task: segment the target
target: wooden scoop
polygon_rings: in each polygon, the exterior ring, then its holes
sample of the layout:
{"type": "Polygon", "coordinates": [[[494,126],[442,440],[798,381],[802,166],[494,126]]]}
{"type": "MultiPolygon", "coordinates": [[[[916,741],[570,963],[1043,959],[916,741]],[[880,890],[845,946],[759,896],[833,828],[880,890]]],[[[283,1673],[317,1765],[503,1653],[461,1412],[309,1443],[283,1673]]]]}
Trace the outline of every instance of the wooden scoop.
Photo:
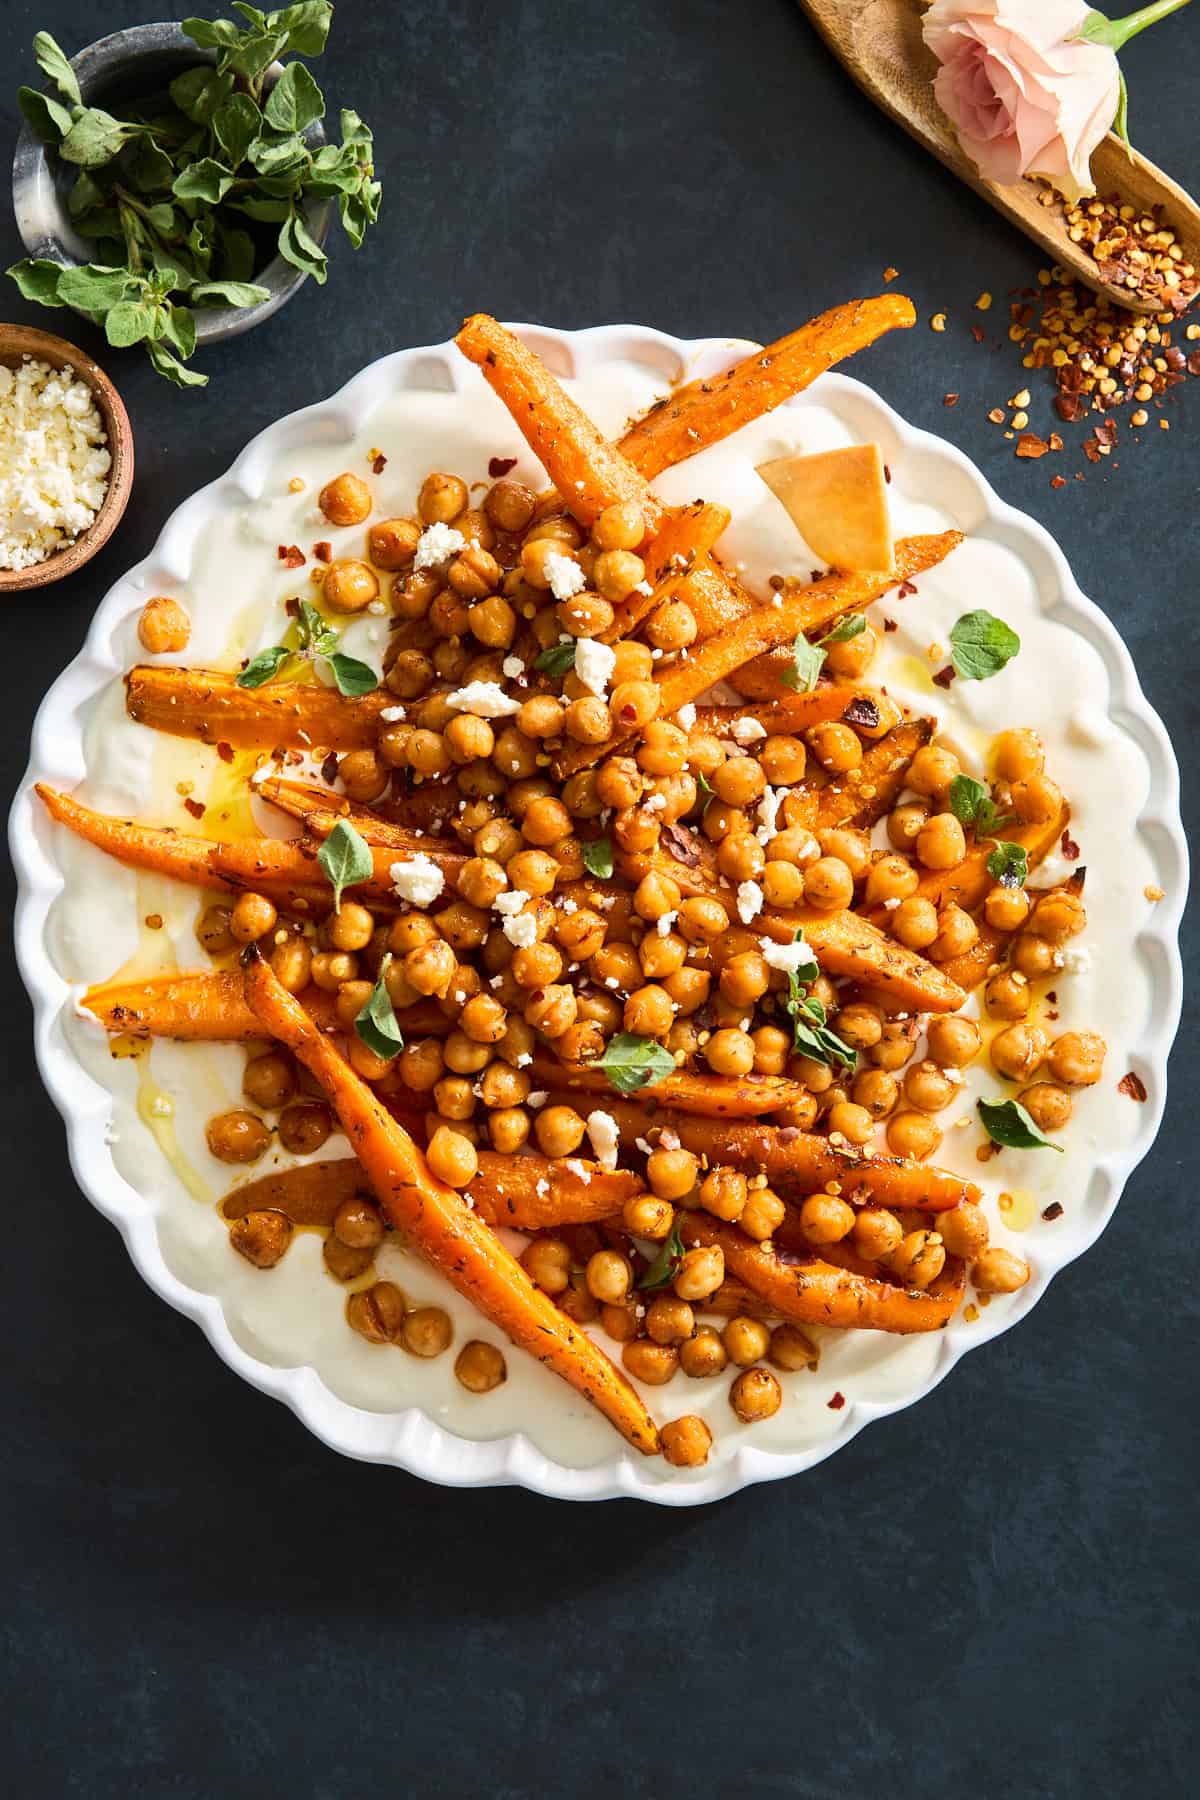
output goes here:
{"type": "MultiPolygon", "coordinates": [[[[984,179],[960,148],[951,125],[939,108],[932,87],[938,64],[921,37],[922,0],[800,0],[801,6],[860,87],[913,137],[1043,249],[1048,258],[1118,305],[1138,313],[1167,310],[1159,300],[1139,296],[1130,289],[1106,282],[1086,248],[1071,241],[1062,210],[1040,204],[1041,185],[1027,178],[1005,187],[984,179]]],[[[1159,169],[1110,133],[1093,154],[1090,164],[1098,195],[1117,195],[1146,214],[1161,206],[1165,224],[1174,231],[1187,260],[1200,268],[1200,209],[1187,193],[1159,169]]]]}

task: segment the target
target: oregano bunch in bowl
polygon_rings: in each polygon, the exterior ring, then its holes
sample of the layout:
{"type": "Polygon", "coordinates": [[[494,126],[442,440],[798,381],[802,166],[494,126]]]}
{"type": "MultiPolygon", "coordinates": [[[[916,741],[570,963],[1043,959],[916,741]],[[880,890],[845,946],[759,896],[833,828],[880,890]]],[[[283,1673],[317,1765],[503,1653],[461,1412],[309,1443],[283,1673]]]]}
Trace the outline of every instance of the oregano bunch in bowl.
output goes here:
{"type": "Polygon", "coordinates": [[[208,377],[187,366],[197,344],[196,314],[206,308],[260,308],[272,295],[255,277],[276,256],[322,284],[327,274],[325,253],[308,225],[313,204],[337,201],[342,227],[356,249],[379,214],[381,187],[374,178],[372,133],[354,110],[341,111],[341,143],[324,142],[325,98],[307,65],[284,56],[318,56],[325,48],[334,9],[328,0],[306,0],[271,14],[234,1],[240,20],[188,18],[181,29],[207,59],[177,74],[166,86],[110,110],[86,103],[72,63],[48,33],[38,33],[33,48],[50,92],[23,87],[17,96],[25,119],[66,172],[74,171],[66,201],[73,231],[93,246],[92,260],[74,267],[44,256],[30,257],[7,270],[26,298],[45,306],[70,306],[92,317],[115,347],[143,343],[156,370],[182,387],[205,385],[208,377]]]}

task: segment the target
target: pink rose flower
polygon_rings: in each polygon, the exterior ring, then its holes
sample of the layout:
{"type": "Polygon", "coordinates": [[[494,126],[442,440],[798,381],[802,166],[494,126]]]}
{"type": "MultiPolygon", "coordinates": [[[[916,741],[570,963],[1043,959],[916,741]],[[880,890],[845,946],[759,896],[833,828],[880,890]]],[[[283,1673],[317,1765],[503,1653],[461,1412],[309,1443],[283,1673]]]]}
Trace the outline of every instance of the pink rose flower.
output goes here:
{"type": "Polygon", "coordinates": [[[1115,51],[1104,43],[1082,41],[1080,34],[1094,11],[1084,0],[934,0],[923,21],[924,38],[941,65],[933,87],[940,106],[955,126],[961,146],[985,178],[1005,186],[1028,174],[1045,177],[1071,202],[1095,191],[1090,172],[1090,156],[1115,120],[1120,97],[1120,74],[1115,51]]]}

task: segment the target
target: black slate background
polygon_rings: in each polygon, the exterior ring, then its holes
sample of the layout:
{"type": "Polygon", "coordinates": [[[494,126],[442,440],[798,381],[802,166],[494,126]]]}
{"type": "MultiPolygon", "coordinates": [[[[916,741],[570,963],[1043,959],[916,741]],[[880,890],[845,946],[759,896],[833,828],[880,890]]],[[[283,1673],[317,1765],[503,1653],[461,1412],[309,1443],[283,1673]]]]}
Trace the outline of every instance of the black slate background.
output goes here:
{"type": "MultiPolygon", "coordinates": [[[[32,1068],[28,1003],[5,963],[0,1141],[8,1193],[3,1312],[0,1764],[5,1791],[35,1796],[452,1795],[789,1795],[1178,1796],[1195,1791],[1195,1194],[1199,1164],[1187,1125],[1198,1047],[1192,1020],[1177,1045],[1167,1126],[1100,1245],[1061,1279],[1025,1328],[974,1355],[923,1405],[871,1430],[811,1475],[687,1514],[624,1503],[584,1510],[509,1491],[455,1493],[332,1457],[291,1418],[224,1370],[196,1331],[143,1288],[113,1231],[80,1199],[66,1162],[62,1128],[32,1068]]],[[[898,267],[923,324],[875,349],[859,371],[908,417],[960,443],[1006,495],[1057,532],[1083,585],[1118,623],[1191,774],[1197,738],[1197,395],[1183,390],[1160,431],[1093,470],[1076,449],[1053,464],[1088,477],[1053,493],[1050,464],[1020,465],[984,413],[1025,381],[1003,327],[1006,292],[1033,280],[1038,254],[867,106],[786,0],[498,0],[400,6],[343,0],[321,76],[333,104],[354,104],[376,128],[386,199],[383,227],[357,259],[339,245],[326,292],[310,284],[277,321],[209,357],[211,388],[180,395],[131,353],[108,353],[138,434],[138,489],[117,540],[73,583],[8,602],[0,674],[3,788],[17,786],[37,699],[79,645],[99,596],[152,542],[168,512],[275,416],[324,395],[387,348],[446,337],[469,308],[572,327],[618,319],[767,339],[898,267]],[[985,348],[968,333],[980,289],[997,295],[985,348]]],[[[1199,184],[1193,93],[1197,26],[1188,13],[1135,42],[1126,56],[1138,143],[1187,183],[1199,184]]],[[[27,41],[46,26],[69,48],[141,18],[137,5],[8,0],[0,154],[14,141],[16,81],[35,79],[27,41]]],[[[83,322],[26,308],[5,284],[0,313],[92,342],[83,322]]],[[[19,254],[5,207],[0,264],[19,254]]],[[[1040,388],[1033,426],[1051,422],[1040,388]]]]}

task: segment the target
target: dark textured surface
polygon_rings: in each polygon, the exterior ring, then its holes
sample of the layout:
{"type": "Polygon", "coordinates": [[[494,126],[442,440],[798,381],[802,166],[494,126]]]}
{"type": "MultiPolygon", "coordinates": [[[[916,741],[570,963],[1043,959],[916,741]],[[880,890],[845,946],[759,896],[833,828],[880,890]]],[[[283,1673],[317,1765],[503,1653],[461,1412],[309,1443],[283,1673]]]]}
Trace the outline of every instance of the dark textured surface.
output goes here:
{"type": "MultiPolygon", "coordinates": [[[[622,1503],[588,1511],[509,1492],[455,1493],[337,1459],[220,1365],[196,1331],[143,1288],[114,1233],[82,1200],[67,1169],[62,1128],[31,1069],[28,1005],[10,966],[0,1144],[9,1173],[3,1349],[0,1758],[6,1791],[39,1797],[445,1794],[803,1795],[1180,1796],[1194,1789],[1195,1621],[1195,1153],[1185,1125],[1198,1043],[1185,1026],[1165,1131],[1099,1246],[1061,1279],[1025,1328],[971,1357],[924,1404],[868,1432],[811,1475],[687,1515],[622,1503]]],[[[344,0],[323,80],[376,126],[386,197],[383,229],[357,259],[338,247],[325,293],[310,285],[274,324],[209,356],[210,389],[181,396],[130,354],[107,356],[138,434],[139,485],[118,538],[75,583],[9,602],[3,677],[5,790],[20,779],[35,702],[78,645],[105,586],[150,546],[167,512],[279,413],[322,396],[390,346],[445,338],[468,307],[569,326],[629,318],[679,332],[771,336],[898,267],[923,325],[881,346],[860,372],[909,417],[964,446],[1002,491],[1057,532],[1083,585],[1118,623],[1191,771],[1197,732],[1196,393],[1169,410],[1173,428],[1055,493],[1048,465],[1021,466],[983,415],[1024,383],[1015,350],[974,346],[972,301],[1031,281],[1037,255],[862,102],[785,0],[591,0],[398,7],[344,0]],[[945,337],[924,324],[936,308],[951,315],[945,337]]],[[[1132,45],[1127,61],[1140,146],[1195,186],[1194,25],[1187,14],[1132,45]]],[[[69,47],[143,17],[135,6],[8,0],[0,152],[12,148],[15,82],[35,79],[24,45],[44,25],[69,47]]],[[[100,352],[81,322],[28,309],[6,288],[0,315],[62,330],[100,352]]],[[[18,253],[5,207],[0,263],[18,253]]]]}

